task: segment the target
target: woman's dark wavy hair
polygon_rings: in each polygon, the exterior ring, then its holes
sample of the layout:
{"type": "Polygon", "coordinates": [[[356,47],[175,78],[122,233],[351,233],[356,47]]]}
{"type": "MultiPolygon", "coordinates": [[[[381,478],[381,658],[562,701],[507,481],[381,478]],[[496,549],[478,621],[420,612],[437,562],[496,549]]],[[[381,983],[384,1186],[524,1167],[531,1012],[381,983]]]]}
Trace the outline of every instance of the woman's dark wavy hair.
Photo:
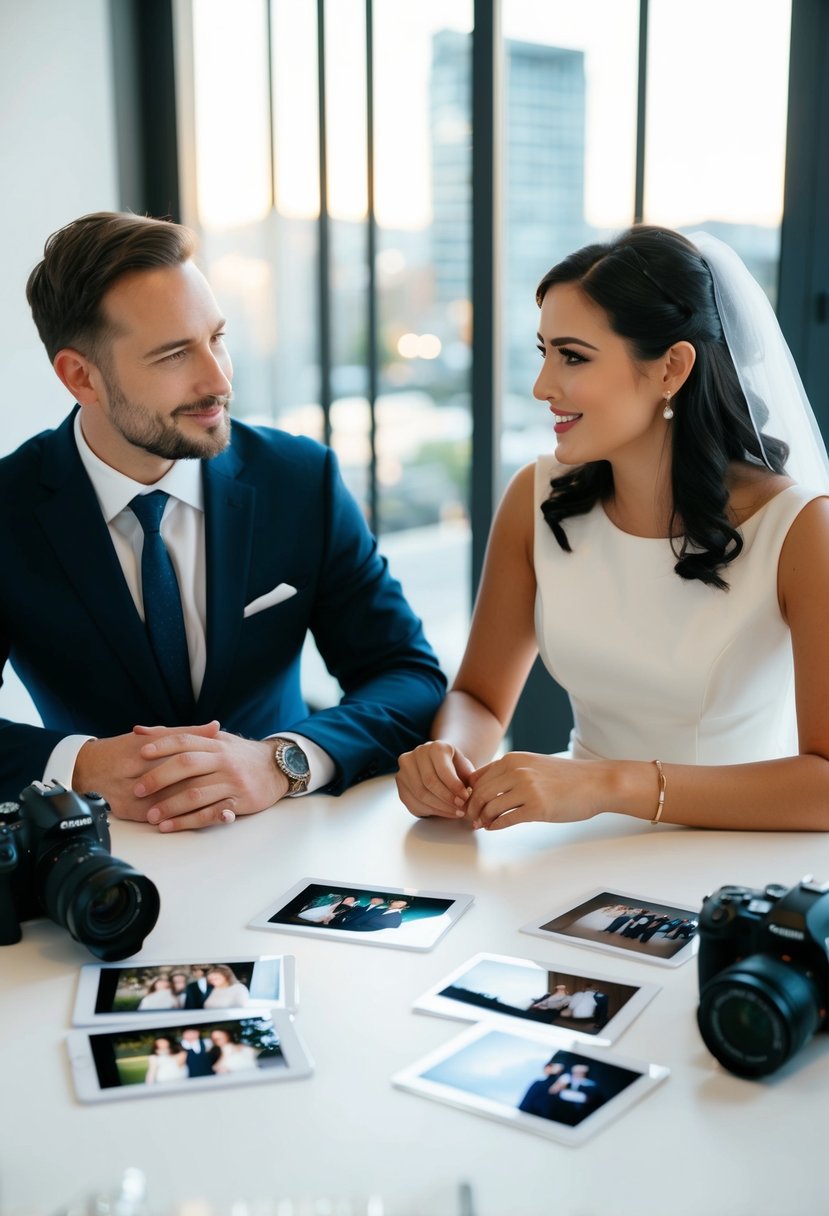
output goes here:
{"type": "MultiPolygon", "coordinates": [[[[727,467],[732,460],[746,460],[764,465],[763,448],[774,471],[783,474],[789,448],[781,441],[764,435],[761,449],[724,336],[716,304],[710,271],[692,243],[673,230],[643,225],[628,229],[611,242],[591,244],[565,258],[543,277],[535,294],[539,307],[547,291],[556,284],[575,284],[607,313],[612,330],[627,341],[635,361],[651,361],[663,355],[673,344],[684,340],[695,346],[696,358],[692,371],[672,401],[672,532],[679,521],[683,539],[671,542],[677,560],[674,571],[682,578],[699,580],[725,590],[729,585],[717,572],[738,556],[744,543],[728,517],[727,467]]],[[[570,516],[586,513],[612,493],[612,470],[607,460],[584,465],[551,480],[551,495],[540,507],[561,548],[571,551],[562,522],[570,516]]]]}

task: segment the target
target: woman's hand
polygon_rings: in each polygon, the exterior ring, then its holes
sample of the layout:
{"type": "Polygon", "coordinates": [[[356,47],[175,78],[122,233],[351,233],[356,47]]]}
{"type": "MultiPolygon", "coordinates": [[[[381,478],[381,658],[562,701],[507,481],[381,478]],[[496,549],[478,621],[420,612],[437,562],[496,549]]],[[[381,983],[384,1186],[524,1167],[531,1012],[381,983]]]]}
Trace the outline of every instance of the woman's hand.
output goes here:
{"type": "Polygon", "coordinates": [[[473,769],[472,763],[464,754],[447,742],[439,740],[421,745],[399,757],[399,769],[396,779],[400,800],[415,817],[437,816],[455,819],[465,817],[465,809],[469,795],[469,784],[473,769]]]}
{"type": "Polygon", "coordinates": [[[511,752],[477,770],[467,778],[473,792],[466,802],[465,813],[475,826],[494,830],[529,821],[565,822],[584,820],[613,807],[607,804],[609,789],[609,765],[601,761],[579,761],[526,752],[511,752]]]}

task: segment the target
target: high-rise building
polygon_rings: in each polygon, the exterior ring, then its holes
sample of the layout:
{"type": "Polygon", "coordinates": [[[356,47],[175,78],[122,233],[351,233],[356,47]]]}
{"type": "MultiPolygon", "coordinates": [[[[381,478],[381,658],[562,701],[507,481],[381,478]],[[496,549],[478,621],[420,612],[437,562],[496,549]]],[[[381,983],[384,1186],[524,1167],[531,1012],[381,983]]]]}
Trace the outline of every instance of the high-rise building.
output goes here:
{"type": "MultiPolygon", "coordinates": [[[[534,288],[547,269],[568,252],[584,244],[590,235],[584,217],[585,91],[584,54],[580,51],[510,40],[505,41],[504,137],[503,179],[504,193],[503,264],[502,269],[505,391],[527,396],[538,368],[533,339],[537,324],[534,288]]],[[[468,34],[445,30],[434,36],[431,84],[431,135],[434,212],[432,230],[432,247],[437,301],[443,304],[470,299],[471,185],[471,131],[470,127],[471,39],[468,34]]]]}

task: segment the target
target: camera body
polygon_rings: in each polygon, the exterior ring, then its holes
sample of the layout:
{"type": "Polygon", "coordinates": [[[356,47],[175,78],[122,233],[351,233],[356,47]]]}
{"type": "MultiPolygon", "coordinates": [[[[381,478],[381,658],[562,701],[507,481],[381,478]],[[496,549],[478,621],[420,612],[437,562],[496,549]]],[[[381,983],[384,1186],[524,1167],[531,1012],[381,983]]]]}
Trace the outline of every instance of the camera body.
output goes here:
{"type": "Polygon", "coordinates": [[[698,965],[700,996],[698,1023],[705,1043],[722,1064],[739,1075],[757,1077],[773,1071],[791,1057],[816,1030],[826,1028],[829,1003],[829,883],[821,883],[808,876],[792,888],[770,883],[764,890],[725,885],[705,899],[698,927],[699,946],[698,965]]]}
{"type": "Polygon", "coordinates": [[[109,806],[100,795],[92,793],[82,796],[59,785],[48,786],[36,781],[22,791],[19,802],[0,802],[0,945],[13,944],[21,939],[21,922],[46,915],[70,931],[73,937],[105,961],[115,961],[136,952],[156,922],[161,902],[153,882],[110,854],[109,806]]]}

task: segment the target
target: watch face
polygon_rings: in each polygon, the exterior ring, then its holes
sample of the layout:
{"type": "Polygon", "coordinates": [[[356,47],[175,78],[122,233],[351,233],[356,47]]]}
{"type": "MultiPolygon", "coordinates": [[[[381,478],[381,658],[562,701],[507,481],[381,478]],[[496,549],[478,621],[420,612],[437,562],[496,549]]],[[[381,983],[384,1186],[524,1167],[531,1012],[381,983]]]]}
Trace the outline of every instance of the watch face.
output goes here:
{"type": "Polygon", "coordinates": [[[306,755],[296,743],[290,743],[282,752],[282,760],[286,768],[292,777],[299,779],[308,776],[309,770],[306,755]]]}

